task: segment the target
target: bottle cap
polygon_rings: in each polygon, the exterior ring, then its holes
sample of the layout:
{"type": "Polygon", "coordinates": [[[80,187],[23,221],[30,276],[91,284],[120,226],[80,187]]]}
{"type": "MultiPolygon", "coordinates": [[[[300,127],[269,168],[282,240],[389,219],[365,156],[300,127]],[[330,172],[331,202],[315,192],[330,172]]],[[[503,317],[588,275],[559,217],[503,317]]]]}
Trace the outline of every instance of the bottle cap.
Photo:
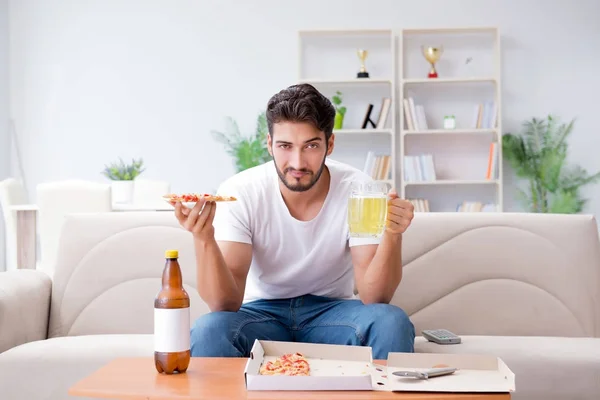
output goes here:
{"type": "Polygon", "coordinates": [[[165,254],[165,258],[178,258],[178,250],[166,250],[165,254]]]}

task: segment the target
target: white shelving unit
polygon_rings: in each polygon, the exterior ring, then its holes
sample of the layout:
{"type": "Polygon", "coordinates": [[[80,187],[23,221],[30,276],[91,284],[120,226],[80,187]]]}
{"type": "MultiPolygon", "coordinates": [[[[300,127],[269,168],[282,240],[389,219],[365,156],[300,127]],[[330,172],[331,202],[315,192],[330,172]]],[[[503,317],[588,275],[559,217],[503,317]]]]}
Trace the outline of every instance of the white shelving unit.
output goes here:
{"type": "Polygon", "coordinates": [[[398,90],[399,134],[399,151],[398,162],[403,172],[400,176],[400,192],[402,197],[413,200],[420,205],[419,211],[503,211],[503,189],[501,117],[501,77],[500,38],[497,28],[492,28],[402,29],[399,34],[398,90]],[[438,78],[428,78],[430,65],[423,56],[421,46],[443,47],[443,53],[435,67],[438,73],[438,78]],[[413,111],[416,106],[422,106],[426,126],[414,127],[414,118],[419,123],[418,111],[413,111]],[[456,127],[451,129],[444,128],[444,116],[455,116],[456,127]],[[482,110],[479,123],[476,108],[479,104],[482,110]],[[406,113],[404,99],[410,100],[408,104],[409,119],[406,113]],[[433,174],[424,172],[433,169],[433,174]],[[490,165],[490,157],[495,158],[490,165]],[[495,149],[490,146],[495,142],[495,149]]]}
{"type": "MultiPolygon", "coordinates": [[[[343,128],[335,131],[335,148],[331,158],[346,162],[364,171],[369,152],[390,156],[390,175],[384,179],[392,184],[403,198],[427,200],[427,211],[473,211],[478,208],[459,209],[461,204],[468,203],[493,204],[493,211],[503,211],[503,183],[501,140],[501,77],[500,40],[497,27],[485,28],[344,30],[302,30],[298,34],[299,63],[298,82],[311,83],[330,99],[340,90],[347,110],[343,128]],[[387,124],[381,129],[361,128],[368,104],[374,105],[370,119],[377,121],[383,98],[392,99],[387,124]],[[421,45],[430,46],[443,46],[444,52],[436,66],[439,78],[428,78],[429,64],[422,55],[421,45]],[[422,105],[427,127],[411,128],[405,115],[404,99],[412,99],[410,105],[422,105]],[[420,177],[406,168],[407,160],[420,155],[432,155],[423,162],[434,165],[435,175],[434,180],[422,171],[420,177]],[[370,78],[356,78],[360,67],[357,49],[368,49],[365,66],[370,78]],[[487,176],[492,142],[496,144],[496,167],[494,176],[487,176]],[[444,129],[443,118],[447,115],[455,115],[456,128],[444,129]],[[475,111],[480,104],[482,113],[478,123],[475,111]],[[488,114],[494,116],[495,124],[486,124],[488,114]],[[494,106],[488,110],[485,104],[494,106]],[[421,178],[415,181],[411,177],[421,178]]],[[[482,211],[492,211],[487,207],[482,211]]]]}
{"type": "Polygon", "coordinates": [[[334,130],[335,138],[335,148],[330,158],[348,163],[364,171],[370,150],[375,155],[389,155],[389,173],[378,180],[387,181],[397,188],[397,153],[396,149],[397,127],[397,108],[395,108],[397,91],[397,58],[395,33],[391,28],[381,30],[299,30],[298,43],[299,52],[298,83],[310,83],[331,100],[337,91],[342,92],[343,104],[347,109],[342,129],[334,130]],[[375,129],[370,125],[363,130],[362,125],[369,103],[373,105],[370,119],[376,123],[382,106],[382,98],[389,98],[391,102],[386,124],[383,128],[375,129]],[[366,49],[368,53],[365,63],[369,78],[357,78],[361,63],[357,53],[357,49],[366,49]]]}

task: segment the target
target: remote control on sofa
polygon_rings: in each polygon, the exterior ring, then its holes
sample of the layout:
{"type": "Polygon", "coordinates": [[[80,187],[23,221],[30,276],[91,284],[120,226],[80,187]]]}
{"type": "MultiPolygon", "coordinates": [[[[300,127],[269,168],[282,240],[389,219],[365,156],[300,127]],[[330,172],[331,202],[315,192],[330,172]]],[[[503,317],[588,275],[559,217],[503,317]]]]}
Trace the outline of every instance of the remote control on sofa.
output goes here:
{"type": "Polygon", "coordinates": [[[423,330],[422,335],[428,340],[440,344],[457,344],[461,343],[461,338],[457,335],[445,329],[434,329],[430,330],[423,330]]]}

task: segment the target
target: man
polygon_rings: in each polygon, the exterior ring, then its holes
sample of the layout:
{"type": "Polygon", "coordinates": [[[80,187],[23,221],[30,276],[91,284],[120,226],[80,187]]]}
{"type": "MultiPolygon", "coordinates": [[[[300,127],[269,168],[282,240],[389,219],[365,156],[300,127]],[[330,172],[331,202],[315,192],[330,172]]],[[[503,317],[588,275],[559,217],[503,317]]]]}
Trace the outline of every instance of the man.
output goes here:
{"type": "Polygon", "coordinates": [[[413,219],[413,208],[410,202],[400,199],[393,190],[389,194],[387,228],[380,239],[349,238],[347,223],[347,204],[351,181],[372,179],[359,170],[327,158],[334,149],[333,127],[335,111],[330,101],[309,84],[292,86],[276,94],[269,100],[266,113],[269,132],[267,145],[273,161],[241,172],[225,181],[219,189],[218,193],[238,197],[236,202],[217,204],[199,201],[191,211],[177,202],[175,213],[181,225],[193,234],[196,255],[198,292],[212,311],[198,318],[191,330],[191,356],[247,357],[255,339],[371,346],[374,358],[385,359],[390,351],[413,352],[414,327],[404,311],[389,303],[402,277],[401,251],[403,234],[413,219]],[[353,298],[355,285],[360,299],[353,298]]]}

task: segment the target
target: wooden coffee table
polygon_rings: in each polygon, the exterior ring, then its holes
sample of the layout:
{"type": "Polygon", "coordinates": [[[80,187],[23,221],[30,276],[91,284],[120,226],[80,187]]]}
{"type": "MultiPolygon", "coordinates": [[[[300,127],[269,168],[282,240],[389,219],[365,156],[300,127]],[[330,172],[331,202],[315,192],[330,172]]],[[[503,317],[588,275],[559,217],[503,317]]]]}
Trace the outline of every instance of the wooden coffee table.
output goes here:
{"type": "MultiPolygon", "coordinates": [[[[506,393],[457,394],[404,392],[400,393],[373,391],[305,391],[301,392],[279,391],[247,391],[245,385],[244,370],[247,359],[243,358],[192,358],[187,372],[179,375],[168,375],[160,374],[156,371],[152,356],[142,358],[117,358],[72,386],[68,393],[72,396],[93,397],[109,399],[138,400],[214,400],[218,399],[237,400],[243,399],[258,400],[291,399],[314,400],[342,400],[392,399],[401,400],[510,400],[510,394],[506,393]]],[[[386,361],[376,361],[384,365],[386,361]]]]}

